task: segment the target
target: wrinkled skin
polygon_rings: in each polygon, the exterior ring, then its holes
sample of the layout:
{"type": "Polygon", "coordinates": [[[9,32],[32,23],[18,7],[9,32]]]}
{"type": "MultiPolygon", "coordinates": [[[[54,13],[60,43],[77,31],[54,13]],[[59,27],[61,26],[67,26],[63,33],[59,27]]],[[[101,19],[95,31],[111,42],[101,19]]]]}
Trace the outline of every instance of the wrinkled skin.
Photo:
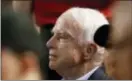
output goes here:
{"type": "Polygon", "coordinates": [[[49,55],[50,53],[49,58],[50,59],[49,66],[50,68],[55,70],[57,69],[65,69],[63,68],[67,69],[74,66],[79,63],[81,62],[82,58],[82,56],[80,46],[78,43],[80,41],[76,41],[79,39],[80,33],[77,33],[80,31],[81,33],[81,28],[79,28],[79,26],[73,19],[68,16],[63,16],[62,18],[58,19],[58,22],[57,20],[56,24],[53,29],[52,33],[54,34],[51,39],[47,42],[47,46],[49,47],[49,55]]]}

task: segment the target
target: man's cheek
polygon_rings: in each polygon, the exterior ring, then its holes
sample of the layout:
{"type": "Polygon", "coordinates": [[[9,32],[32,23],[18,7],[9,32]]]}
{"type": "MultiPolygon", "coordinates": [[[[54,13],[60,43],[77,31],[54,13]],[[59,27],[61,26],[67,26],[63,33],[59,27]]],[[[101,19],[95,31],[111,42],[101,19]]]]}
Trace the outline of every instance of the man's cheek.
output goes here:
{"type": "Polygon", "coordinates": [[[72,56],[76,64],[77,63],[79,62],[79,58],[78,55],[77,55],[75,50],[73,50],[73,52],[72,56]]]}
{"type": "Polygon", "coordinates": [[[67,49],[71,46],[67,43],[62,42],[58,44],[58,49],[67,49]]]}

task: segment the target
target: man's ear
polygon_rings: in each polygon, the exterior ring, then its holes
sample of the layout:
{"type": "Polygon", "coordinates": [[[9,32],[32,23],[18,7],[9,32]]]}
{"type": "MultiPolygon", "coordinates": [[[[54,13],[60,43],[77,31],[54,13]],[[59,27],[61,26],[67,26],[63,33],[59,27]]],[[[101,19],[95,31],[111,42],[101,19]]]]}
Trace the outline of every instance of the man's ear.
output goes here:
{"type": "Polygon", "coordinates": [[[96,53],[97,49],[96,45],[94,44],[89,44],[85,46],[84,51],[84,59],[87,60],[91,60],[94,54],[96,53]]]}
{"type": "Polygon", "coordinates": [[[24,72],[30,70],[28,69],[33,69],[37,67],[37,58],[33,52],[24,52],[24,56],[21,58],[22,68],[23,73],[24,72]]]}

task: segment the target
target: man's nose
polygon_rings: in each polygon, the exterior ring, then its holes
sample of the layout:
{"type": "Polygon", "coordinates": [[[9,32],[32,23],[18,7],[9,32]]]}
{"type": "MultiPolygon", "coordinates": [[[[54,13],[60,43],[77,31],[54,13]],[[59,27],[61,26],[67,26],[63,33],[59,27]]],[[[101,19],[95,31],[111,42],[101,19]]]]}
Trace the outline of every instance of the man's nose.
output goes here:
{"type": "Polygon", "coordinates": [[[47,41],[46,46],[49,48],[53,48],[55,46],[55,42],[54,37],[52,37],[47,41]]]}

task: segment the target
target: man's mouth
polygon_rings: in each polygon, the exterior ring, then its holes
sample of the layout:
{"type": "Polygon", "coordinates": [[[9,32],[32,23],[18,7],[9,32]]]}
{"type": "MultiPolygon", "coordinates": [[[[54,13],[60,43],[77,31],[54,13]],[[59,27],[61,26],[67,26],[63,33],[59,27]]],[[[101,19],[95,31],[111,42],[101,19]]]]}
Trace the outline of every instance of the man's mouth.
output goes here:
{"type": "Polygon", "coordinates": [[[49,59],[51,60],[55,60],[56,59],[56,55],[54,50],[49,50],[49,59]]]}
{"type": "Polygon", "coordinates": [[[55,60],[56,59],[56,55],[54,55],[50,54],[49,56],[49,60],[55,60]]]}
{"type": "Polygon", "coordinates": [[[52,55],[56,54],[55,53],[55,50],[49,50],[49,54],[52,55]]]}

